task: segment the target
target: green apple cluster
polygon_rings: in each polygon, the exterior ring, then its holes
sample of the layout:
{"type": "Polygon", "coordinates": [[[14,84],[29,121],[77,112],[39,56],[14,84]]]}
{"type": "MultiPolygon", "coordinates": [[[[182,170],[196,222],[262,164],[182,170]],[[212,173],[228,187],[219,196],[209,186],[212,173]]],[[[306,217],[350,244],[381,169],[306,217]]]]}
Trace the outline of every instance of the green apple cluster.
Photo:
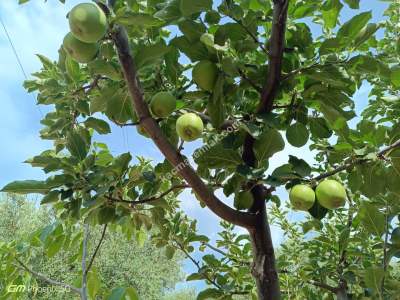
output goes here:
{"type": "Polygon", "coordinates": [[[294,209],[298,210],[307,211],[312,208],[316,200],[323,207],[329,209],[335,209],[344,206],[346,201],[346,193],[345,189],[342,184],[335,180],[327,179],[318,184],[315,191],[309,186],[304,184],[295,185],[290,191],[289,196],[290,201],[294,209]]]}
{"type": "Polygon", "coordinates": [[[95,59],[99,51],[99,46],[98,41],[103,38],[106,33],[108,25],[106,16],[102,9],[97,5],[93,3],[82,3],[77,5],[70,11],[68,15],[70,31],[65,37],[63,41],[63,48],[70,57],[77,62],[82,63],[87,63],[95,59]]]}
{"type": "MultiPolygon", "coordinates": [[[[176,122],[176,130],[178,134],[181,139],[187,142],[193,141],[199,138],[202,134],[204,127],[203,121],[197,114],[193,113],[185,113],[178,118],[176,122]]],[[[176,109],[177,101],[175,97],[172,93],[163,91],[155,94],[152,98],[150,102],[150,108],[153,115],[158,118],[166,118],[170,116],[176,109]]],[[[138,126],[138,132],[143,135],[148,137],[147,133],[145,132],[144,128],[138,126]]]]}

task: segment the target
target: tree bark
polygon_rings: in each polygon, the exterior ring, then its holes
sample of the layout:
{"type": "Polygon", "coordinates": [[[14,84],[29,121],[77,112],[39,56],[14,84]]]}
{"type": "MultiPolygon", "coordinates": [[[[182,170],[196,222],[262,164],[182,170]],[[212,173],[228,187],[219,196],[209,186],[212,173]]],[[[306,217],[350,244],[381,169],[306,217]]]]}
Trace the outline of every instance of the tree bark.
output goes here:
{"type": "Polygon", "coordinates": [[[348,298],[346,288],[343,289],[341,288],[337,290],[336,294],[337,300],[348,300],[348,298]]]}
{"type": "MultiPolygon", "coordinates": [[[[266,209],[264,186],[260,184],[256,184],[252,189],[252,193],[254,198],[254,204],[250,211],[256,215],[256,225],[249,230],[253,248],[253,255],[254,259],[253,264],[252,274],[256,282],[258,290],[258,298],[262,300],[277,300],[281,299],[281,295],[278,276],[275,261],[274,251],[270,229],[266,209]]],[[[270,42],[268,72],[258,108],[256,113],[269,113],[273,110],[273,105],[280,83],[282,68],[282,63],[285,41],[286,23],[289,0],[274,0],[274,4],[273,21],[270,42]]],[[[245,139],[242,158],[249,167],[257,167],[257,160],[253,148],[255,140],[249,133],[245,139]]]]}
{"type": "Polygon", "coordinates": [[[274,251],[271,234],[266,211],[266,203],[262,196],[263,192],[260,185],[252,189],[253,195],[262,201],[258,201],[257,208],[258,213],[255,227],[249,230],[249,232],[252,244],[253,254],[253,259],[252,274],[255,279],[257,287],[259,300],[276,300],[281,298],[278,274],[276,268],[274,251]]]}

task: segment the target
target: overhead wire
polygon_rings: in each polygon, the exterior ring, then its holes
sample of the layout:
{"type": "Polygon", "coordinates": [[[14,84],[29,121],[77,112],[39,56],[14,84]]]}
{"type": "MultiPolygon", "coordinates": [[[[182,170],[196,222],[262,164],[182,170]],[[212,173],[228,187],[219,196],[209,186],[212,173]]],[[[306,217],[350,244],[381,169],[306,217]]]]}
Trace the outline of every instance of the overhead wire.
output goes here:
{"type": "MultiPolygon", "coordinates": [[[[22,62],[19,56],[15,46],[5,24],[0,14],[0,22],[4,31],[10,46],[14,55],[16,59],[20,69],[26,81],[27,79],[28,81],[28,77],[24,67],[23,66],[22,62]]],[[[42,118],[45,116],[39,106],[36,106],[42,118]]],[[[35,102],[37,102],[36,101],[35,97],[31,94],[31,95],[35,102]]]]}

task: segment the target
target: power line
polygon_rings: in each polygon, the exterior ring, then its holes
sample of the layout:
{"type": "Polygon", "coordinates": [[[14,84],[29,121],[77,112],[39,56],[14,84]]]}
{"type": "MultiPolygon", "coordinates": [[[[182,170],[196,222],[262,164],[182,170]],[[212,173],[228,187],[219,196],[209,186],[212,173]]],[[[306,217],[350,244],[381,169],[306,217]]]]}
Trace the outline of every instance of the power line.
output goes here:
{"type": "MultiPolygon", "coordinates": [[[[28,77],[27,75],[20,59],[10,35],[0,14],[0,22],[6,35],[8,41],[16,59],[19,66],[26,81],[27,79],[28,81],[28,77]]],[[[40,108],[39,106],[36,106],[42,117],[44,117],[43,113],[40,108]]],[[[35,102],[37,102],[36,101],[35,97],[31,94],[31,95],[35,102]]]]}

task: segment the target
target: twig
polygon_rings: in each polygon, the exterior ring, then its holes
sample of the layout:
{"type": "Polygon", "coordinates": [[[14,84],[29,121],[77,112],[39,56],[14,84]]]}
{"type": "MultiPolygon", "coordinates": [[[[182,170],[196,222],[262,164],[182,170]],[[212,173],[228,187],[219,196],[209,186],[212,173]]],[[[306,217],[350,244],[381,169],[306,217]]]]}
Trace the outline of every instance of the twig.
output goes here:
{"type": "Polygon", "coordinates": [[[121,127],[133,126],[137,126],[140,125],[140,122],[139,122],[123,123],[118,121],[114,119],[111,120],[117,125],[121,127]]]}
{"type": "Polygon", "coordinates": [[[337,288],[329,285],[325,283],[321,282],[313,281],[315,280],[311,280],[306,283],[308,283],[317,287],[319,287],[327,290],[331,292],[336,294],[337,290],[337,288]]]}
{"type": "Polygon", "coordinates": [[[104,196],[108,199],[114,202],[118,202],[127,203],[132,207],[137,206],[135,205],[145,204],[156,201],[161,199],[170,193],[178,189],[190,188],[190,186],[186,184],[182,184],[178,185],[175,185],[170,188],[166,191],[157,196],[153,196],[148,198],[136,201],[132,201],[120,199],[112,198],[114,197],[104,196]]]}
{"type": "Polygon", "coordinates": [[[177,151],[179,152],[183,152],[181,151],[185,148],[183,148],[184,144],[184,140],[181,140],[177,151]]]}
{"type": "Polygon", "coordinates": [[[219,249],[208,243],[204,242],[201,243],[206,246],[212,250],[218,253],[227,258],[231,261],[235,262],[242,265],[251,265],[251,263],[249,262],[243,261],[238,259],[231,256],[227,253],[219,249]]]}
{"type": "Polygon", "coordinates": [[[40,273],[33,270],[27,266],[20,260],[16,257],[14,257],[14,258],[20,266],[20,267],[34,276],[52,285],[60,286],[72,291],[80,295],[81,295],[81,289],[80,289],[68,284],[54,280],[53,279],[49,278],[43,274],[40,273]]]}
{"type": "Polygon", "coordinates": [[[93,81],[89,84],[81,87],[73,92],[73,95],[75,95],[82,91],[90,92],[93,89],[97,87],[98,87],[98,83],[100,79],[106,79],[102,77],[98,75],[99,76],[95,76],[93,81]]]}
{"type": "Polygon", "coordinates": [[[86,269],[86,275],[89,272],[95,259],[98,252],[102,244],[105,237],[105,235],[107,228],[108,224],[106,224],[103,226],[103,230],[101,236],[101,237],[92,256],[90,261],[86,269]]]}

